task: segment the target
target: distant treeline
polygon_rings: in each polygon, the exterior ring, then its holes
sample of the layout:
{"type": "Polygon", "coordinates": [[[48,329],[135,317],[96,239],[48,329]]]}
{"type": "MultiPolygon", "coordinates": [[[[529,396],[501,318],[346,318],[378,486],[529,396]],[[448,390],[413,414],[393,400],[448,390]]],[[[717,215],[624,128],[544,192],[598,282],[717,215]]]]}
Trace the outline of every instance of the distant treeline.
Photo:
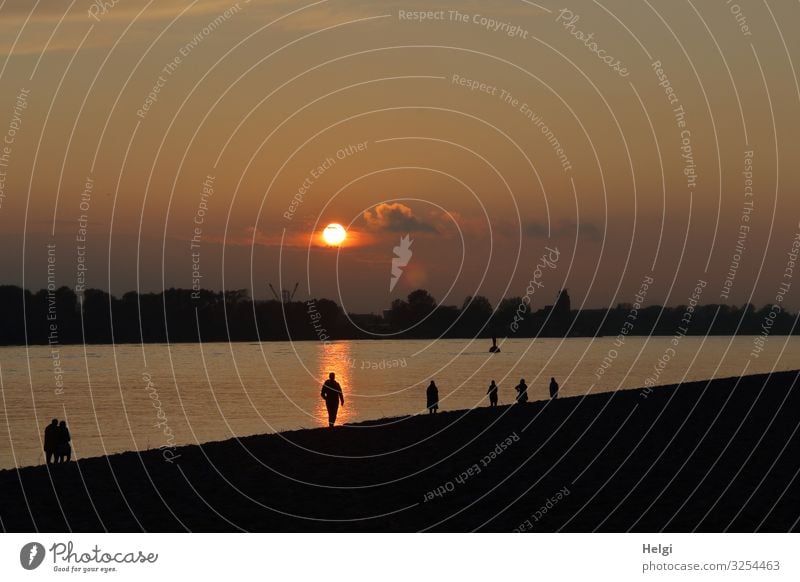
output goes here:
{"type": "Polygon", "coordinates": [[[604,336],[631,335],[706,335],[796,334],[795,315],[773,305],[758,308],[754,306],[706,305],[666,307],[641,307],[623,304],[611,309],[571,310],[568,292],[562,289],[553,305],[532,310],[520,297],[504,298],[495,309],[484,296],[467,297],[461,306],[441,305],[425,290],[415,290],[404,300],[396,299],[383,314],[345,314],[335,302],[327,299],[312,299],[305,301],[252,300],[245,289],[219,292],[205,290],[169,289],[160,293],[127,292],[120,299],[100,290],[88,289],[79,297],[71,288],[45,289],[33,293],[16,286],[0,286],[0,345],[96,343],[231,341],[284,340],[323,340],[372,338],[378,335],[395,338],[522,337],[604,336]]]}

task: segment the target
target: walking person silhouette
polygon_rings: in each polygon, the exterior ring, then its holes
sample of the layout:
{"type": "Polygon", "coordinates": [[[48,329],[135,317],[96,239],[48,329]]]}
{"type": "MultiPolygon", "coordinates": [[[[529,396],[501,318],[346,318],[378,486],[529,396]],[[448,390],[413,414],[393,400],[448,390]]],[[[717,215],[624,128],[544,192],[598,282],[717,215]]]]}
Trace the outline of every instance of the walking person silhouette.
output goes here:
{"type": "Polygon", "coordinates": [[[434,381],[432,379],[426,391],[427,403],[427,407],[429,411],[429,414],[435,414],[438,410],[438,402],[439,398],[438,389],[434,381]]]}
{"type": "Polygon", "coordinates": [[[58,444],[58,420],[54,418],[44,431],[44,439],[43,446],[47,465],[51,465],[58,460],[57,454],[58,444]]]}
{"type": "Polygon", "coordinates": [[[344,399],[342,389],[340,385],[335,379],[335,373],[331,372],[328,379],[323,384],[321,392],[321,397],[325,400],[328,413],[329,423],[329,427],[333,428],[337,416],[340,403],[344,407],[344,399]]]}
{"type": "Polygon", "coordinates": [[[58,431],[57,435],[58,439],[56,458],[56,462],[59,463],[69,462],[71,459],[71,444],[70,446],[71,436],[66,424],[66,422],[62,420],[58,426],[58,431]]]}
{"type": "Polygon", "coordinates": [[[487,392],[489,396],[490,402],[491,407],[497,406],[498,400],[498,388],[494,380],[491,380],[491,382],[487,392]]]}
{"type": "Polygon", "coordinates": [[[558,383],[557,383],[553,377],[551,377],[550,385],[549,386],[549,390],[551,399],[556,399],[558,395],[559,387],[558,383]]]}
{"type": "Polygon", "coordinates": [[[520,382],[515,388],[517,392],[517,403],[524,403],[528,402],[528,398],[527,389],[528,387],[523,377],[520,382]]]}

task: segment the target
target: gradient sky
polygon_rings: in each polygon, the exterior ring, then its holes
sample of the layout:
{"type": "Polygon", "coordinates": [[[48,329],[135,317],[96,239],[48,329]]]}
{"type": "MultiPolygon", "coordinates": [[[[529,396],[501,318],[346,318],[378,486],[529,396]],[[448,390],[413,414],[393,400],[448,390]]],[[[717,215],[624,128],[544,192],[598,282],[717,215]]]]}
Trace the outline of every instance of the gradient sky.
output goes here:
{"type": "MultiPolygon", "coordinates": [[[[483,294],[492,299],[523,295],[545,247],[558,248],[561,260],[543,275],[533,301],[535,308],[551,302],[560,286],[569,287],[574,306],[598,307],[631,301],[645,275],[656,279],[646,303],[684,304],[699,278],[709,282],[701,302],[773,303],[800,220],[798,149],[800,93],[795,72],[800,40],[787,23],[800,21],[797,3],[741,3],[739,20],[726,2],[442,2],[443,19],[420,22],[401,18],[401,11],[425,10],[431,3],[326,1],[316,2],[122,1],[102,13],[89,2],[55,3],[12,0],[0,7],[0,134],[18,124],[8,158],[0,217],[3,281],[36,289],[47,284],[47,244],[55,244],[57,284],[75,286],[80,242],[76,241],[81,214],[87,217],[86,284],[118,293],[190,286],[198,264],[204,288],[248,288],[258,298],[269,296],[268,283],[289,288],[300,281],[299,297],[331,297],[353,312],[378,311],[420,286],[444,302],[459,304],[466,295],[483,294]],[[414,253],[393,293],[389,289],[393,248],[408,233],[414,253]],[[333,220],[349,227],[351,235],[342,249],[324,248],[315,234],[333,220]],[[749,227],[727,300],[720,296],[743,226],[749,227]],[[541,127],[527,117],[523,104],[546,124],[570,161],[566,171],[541,127]],[[682,129],[686,129],[698,179],[691,189],[684,172],[682,129]],[[659,60],[679,103],[672,105],[652,66],[659,60]],[[593,48],[622,62],[629,73],[624,77],[603,62],[593,48]],[[752,197],[745,197],[745,154],[752,150],[752,197]],[[472,90],[453,81],[453,75],[486,84],[487,91],[472,90]],[[88,211],[80,208],[87,177],[93,184],[88,211]],[[678,127],[673,107],[684,109],[686,128],[678,127]],[[149,93],[160,83],[156,101],[144,112],[149,93]],[[486,27],[481,16],[498,21],[497,31],[486,27]],[[196,221],[202,202],[208,207],[199,226],[196,221]],[[306,182],[302,203],[290,206],[306,182]],[[742,211],[749,200],[753,206],[746,223],[742,211]],[[210,175],[214,194],[202,196],[210,175]],[[196,233],[201,241],[194,252],[189,243],[196,233]],[[595,34],[588,45],[577,34],[595,34]],[[457,9],[468,21],[449,17],[457,9]],[[28,90],[22,110],[17,96],[28,90]]],[[[791,309],[800,308],[800,281],[784,302],[791,309]]]]}

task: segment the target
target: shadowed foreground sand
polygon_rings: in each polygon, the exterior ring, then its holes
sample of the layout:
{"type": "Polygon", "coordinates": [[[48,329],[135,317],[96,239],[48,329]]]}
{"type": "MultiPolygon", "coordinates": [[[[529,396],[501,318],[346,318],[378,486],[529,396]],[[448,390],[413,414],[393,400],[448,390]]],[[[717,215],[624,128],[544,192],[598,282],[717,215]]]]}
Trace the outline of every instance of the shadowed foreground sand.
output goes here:
{"type": "Polygon", "coordinates": [[[45,466],[0,472],[0,518],[5,531],[217,531],[224,530],[289,531],[468,531],[472,530],[593,531],[786,531],[800,527],[800,402],[797,371],[644,390],[632,390],[514,406],[375,421],[333,429],[304,430],[180,448],[175,463],[165,462],[160,451],[121,454],[54,467],[50,474],[45,466]]]}

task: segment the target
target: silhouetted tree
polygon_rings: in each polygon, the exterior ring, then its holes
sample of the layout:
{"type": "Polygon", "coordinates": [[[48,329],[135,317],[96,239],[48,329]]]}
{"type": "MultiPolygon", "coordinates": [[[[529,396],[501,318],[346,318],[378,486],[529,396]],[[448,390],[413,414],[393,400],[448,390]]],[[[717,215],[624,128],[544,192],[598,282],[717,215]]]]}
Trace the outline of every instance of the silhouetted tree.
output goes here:
{"type": "Polygon", "coordinates": [[[418,289],[408,294],[408,300],[409,312],[413,323],[415,323],[421,320],[431,313],[436,308],[436,301],[425,289],[418,289]]]}
{"type": "Polygon", "coordinates": [[[394,299],[391,304],[389,317],[390,321],[390,326],[397,331],[407,328],[411,319],[409,306],[407,302],[401,299],[394,299]]]}
{"type": "Polygon", "coordinates": [[[87,343],[110,343],[112,338],[111,329],[111,314],[113,307],[113,297],[105,291],[94,289],[86,289],[83,293],[81,304],[83,319],[84,341],[87,343]]]}
{"type": "MultiPolygon", "coordinates": [[[[319,340],[320,326],[328,339],[369,337],[370,330],[357,330],[334,301],[322,298],[306,301],[253,301],[244,289],[221,292],[170,288],[160,293],[127,292],[119,300],[101,289],[86,289],[80,299],[70,287],[62,287],[52,292],[43,290],[32,293],[17,286],[0,286],[0,345],[46,344],[55,324],[57,343],[164,342],[286,340],[319,340]],[[309,303],[313,303],[314,319],[310,316],[309,303]]],[[[526,337],[564,335],[572,325],[572,333],[579,335],[618,335],[628,316],[632,305],[622,303],[613,308],[572,311],[567,289],[561,290],[553,307],[531,312],[519,297],[502,299],[494,313],[488,300],[483,296],[466,297],[461,306],[441,305],[424,289],[416,289],[404,300],[394,300],[386,318],[364,315],[359,320],[382,331],[407,332],[397,337],[473,337],[483,328],[483,335],[526,337]],[[509,329],[516,318],[517,324],[515,331],[509,329]]],[[[769,320],[771,334],[798,333],[793,327],[797,317],[780,306],[766,305],[760,308],[748,303],[740,307],[714,304],[670,307],[652,306],[639,308],[631,334],[673,335],[682,326],[688,334],[759,334],[764,323],[769,320]],[[688,326],[685,315],[690,312],[691,316],[688,326]]]]}
{"type": "Polygon", "coordinates": [[[557,296],[553,309],[554,316],[561,318],[568,316],[571,310],[571,301],[567,289],[562,289],[557,296]]]}
{"type": "Polygon", "coordinates": [[[465,298],[461,308],[461,316],[459,322],[459,330],[464,332],[464,334],[473,336],[479,333],[482,327],[484,328],[483,335],[491,336],[492,330],[488,324],[492,314],[492,307],[488,299],[479,295],[477,296],[469,296],[465,298]]]}

